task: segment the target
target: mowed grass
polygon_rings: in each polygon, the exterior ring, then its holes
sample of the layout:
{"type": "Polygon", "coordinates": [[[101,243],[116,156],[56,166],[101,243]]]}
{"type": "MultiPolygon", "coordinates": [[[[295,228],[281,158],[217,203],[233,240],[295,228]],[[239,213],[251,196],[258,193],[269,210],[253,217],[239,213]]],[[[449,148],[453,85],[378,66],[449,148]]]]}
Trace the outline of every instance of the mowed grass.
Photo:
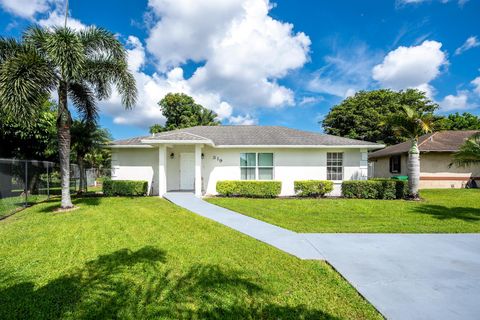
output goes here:
{"type": "Polygon", "coordinates": [[[58,206],[58,202],[47,202],[25,210],[0,222],[0,319],[271,319],[380,319],[381,315],[366,301],[337,273],[328,264],[317,261],[303,261],[223,226],[184,210],[160,198],[84,198],[73,201],[80,209],[63,213],[51,211],[58,206]]]}
{"type": "Polygon", "coordinates": [[[209,198],[209,202],[294,231],[310,233],[314,232],[325,233],[417,233],[475,233],[480,232],[480,189],[437,189],[435,190],[420,190],[423,201],[385,200],[339,199],[256,199],[234,198],[209,198]]]}

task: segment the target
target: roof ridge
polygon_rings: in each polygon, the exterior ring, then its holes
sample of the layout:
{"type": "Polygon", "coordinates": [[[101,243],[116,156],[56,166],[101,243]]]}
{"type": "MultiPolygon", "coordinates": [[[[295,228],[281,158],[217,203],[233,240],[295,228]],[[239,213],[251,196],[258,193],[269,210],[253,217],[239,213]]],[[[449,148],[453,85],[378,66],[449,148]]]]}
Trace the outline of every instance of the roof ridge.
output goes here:
{"type": "MultiPolygon", "coordinates": [[[[436,135],[438,132],[439,131],[434,131],[436,132],[433,132],[430,136],[425,138],[422,142],[418,144],[418,148],[424,144],[426,142],[436,135]]],[[[427,135],[429,134],[424,134],[427,135]]]]}

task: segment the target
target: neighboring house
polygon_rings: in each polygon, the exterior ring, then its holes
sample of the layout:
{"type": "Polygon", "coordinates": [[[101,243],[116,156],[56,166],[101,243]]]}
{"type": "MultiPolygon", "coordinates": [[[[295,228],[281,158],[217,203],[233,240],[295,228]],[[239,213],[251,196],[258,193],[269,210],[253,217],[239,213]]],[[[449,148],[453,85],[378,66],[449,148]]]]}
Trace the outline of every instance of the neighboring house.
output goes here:
{"type": "Polygon", "coordinates": [[[179,190],[193,190],[197,196],[216,194],[216,182],[223,180],[276,180],[282,182],[281,196],[294,195],[294,181],[312,179],[333,180],[335,184],[334,194],[340,195],[340,188],[342,180],[367,179],[368,150],[382,148],[379,144],[275,126],[199,126],[190,128],[158,133],[151,136],[140,137],[112,142],[112,179],[123,180],[148,180],[150,194],[162,195],[168,191],[179,190]]]}
{"type": "MultiPolygon", "coordinates": [[[[480,182],[480,166],[471,166],[463,168],[449,165],[453,162],[453,153],[459,150],[460,146],[470,137],[478,131],[471,130],[469,131],[443,131],[431,133],[421,136],[418,143],[420,152],[420,188],[464,188],[470,179],[476,180],[477,184],[480,182]]],[[[411,145],[410,141],[390,146],[384,149],[373,152],[369,156],[370,165],[373,172],[373,177],[388,177],[402,175],[407,175],[407,167],[408,151],[411,145]]]]}

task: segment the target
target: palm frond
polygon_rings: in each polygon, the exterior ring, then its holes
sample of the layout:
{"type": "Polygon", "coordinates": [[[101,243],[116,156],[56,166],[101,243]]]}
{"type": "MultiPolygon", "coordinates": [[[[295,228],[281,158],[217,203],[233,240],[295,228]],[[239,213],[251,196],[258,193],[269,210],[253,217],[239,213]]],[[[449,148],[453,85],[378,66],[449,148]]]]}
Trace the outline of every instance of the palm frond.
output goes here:
{"type": "Polygon", "coordinates": [[[49,33],[45,40],[45,50],[51,63],[59,67],[61,75],[63,79],[77,79],[82,72],[84,66],[85,60],[84,48],[82,43],[74,30],[67,28],[53,28],[53,32],[49,33]]]}
{"type": "Polygon", "coordinates": [[[85,83],[71,82],[68,87],[68,94],[73,103],[77,110],[82,116],[85,121],[91,122],[95,122],[98,116],[98,111],[95,99],[95,94],[85,83]]]}
{"type": "Polygon", "coordinates": [[[460,147],[459,151],[454,154],[453,164],[460,167],[465,167],[476,164],[480,164],[480,131],[471,137],[460,147]]]}
{"type": "Polygon", "coordinates": [[[122,104],[129,108],[130,108],[135,104],[137,96],[137,92],[135,80],[132,74],[128,70],[128,66],[126,61],[114,59],[115,58],[104,58],[87,60],[84,70],[83,78],[93,86],[99,99],[105,99],[109,97],[111,93],[111,85],[115,86],[122,99],[122,104]]]}
{"type": "Polygon", "coordinates": [[[26,122],[33,121],[35,113],[48,97],[51,91],[55,88],[56,78],[54,73],[47,61],[41,56],[30,46],[26,45],[22,45],[14,54],[6,59],[0,66],[0,104],[5,111],[17,118],[26,122]]]}
{"type": "Polygon", "coordinates": [[[116,38],[114,34],[109,31],[105,29],[93,26],[80,31],[79,33],[79,37],[84,47],[86,55],[92,58],[104,56],[105,57],[110,56],[117,60],[126,60],[127,55],[126,51],[122,44],[116,38]]]}
{"type": "Polygon", "coordinates": [[[16,39],[12,38],[8,38],[0,37],[0,64],[4,62],[8,57],[13,56],[17,51],[21,50],[22,44],[17,41],[16,39]]]}

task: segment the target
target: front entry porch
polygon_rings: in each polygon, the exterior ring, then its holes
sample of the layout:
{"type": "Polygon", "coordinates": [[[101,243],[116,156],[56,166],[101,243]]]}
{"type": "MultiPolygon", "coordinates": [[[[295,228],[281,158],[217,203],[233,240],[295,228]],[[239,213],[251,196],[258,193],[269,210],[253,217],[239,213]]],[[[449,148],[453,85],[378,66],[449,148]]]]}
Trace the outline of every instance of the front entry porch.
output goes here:
{"type": "Polygon", "coordinates": [[[158,148],[159,163],[158,170],[159,196],[163,196],[167,191],[187,191],[192,192],[198,197],[202,196],[202,152],[203,144],[160,144],[158,148]]]}

